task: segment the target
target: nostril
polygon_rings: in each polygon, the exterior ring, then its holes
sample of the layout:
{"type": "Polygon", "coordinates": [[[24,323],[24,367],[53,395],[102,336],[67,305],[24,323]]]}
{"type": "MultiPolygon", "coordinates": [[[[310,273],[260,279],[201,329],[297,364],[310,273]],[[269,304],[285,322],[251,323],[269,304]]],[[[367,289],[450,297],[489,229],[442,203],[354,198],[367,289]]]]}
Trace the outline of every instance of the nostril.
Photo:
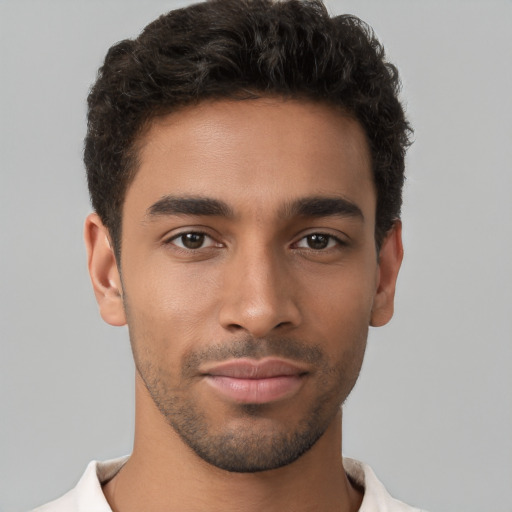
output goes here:
{"type": "Polygon", "coordinates": [[[241,325],[237,324],[230,324],[227,326],[228,330],[235,332],[234,331],[244,330],[242,329],[244,329],[241,325]]]}

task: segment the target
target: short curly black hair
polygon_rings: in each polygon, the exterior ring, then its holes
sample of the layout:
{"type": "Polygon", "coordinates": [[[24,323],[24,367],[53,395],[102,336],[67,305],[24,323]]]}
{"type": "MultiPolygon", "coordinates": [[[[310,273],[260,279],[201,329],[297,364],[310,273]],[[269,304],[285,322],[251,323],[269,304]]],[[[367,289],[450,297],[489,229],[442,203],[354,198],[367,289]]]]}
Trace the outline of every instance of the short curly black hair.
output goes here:
{"type": "Polygon", "coordinates": [[[154,116],[170,113],[183,106],[196,104],[206,99],[246,99],[267,96],[311,100],[341,107],[361,123],[368,139],[377,194],[376,227],[375,235],[377,246],[399,216],[401,210],[405,151],[410,142],[411,130],[398,97],[400,85],[397,69],[385,60],[384,50],[368,25],[352,15],[330,17],[321,0],[211,0],[169,12],[148,25],[135,40],[123,40],[110,48],[88,97],[88,130],[85,140],[84,159],[92,205],[109,231],[119,262],[121,246],[122,210],[125,194],[138,169],[136,143],[144,129],[154,116]]]}

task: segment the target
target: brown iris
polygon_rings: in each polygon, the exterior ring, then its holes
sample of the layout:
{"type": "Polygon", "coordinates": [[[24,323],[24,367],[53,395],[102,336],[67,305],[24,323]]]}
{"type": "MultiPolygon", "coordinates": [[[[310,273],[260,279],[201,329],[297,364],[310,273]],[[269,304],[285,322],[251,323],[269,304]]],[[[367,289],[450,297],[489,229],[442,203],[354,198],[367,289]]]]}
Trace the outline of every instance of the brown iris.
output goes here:
{"type": "Polygon", "coordinates": [[[318,234],[307,235],[307,245],[312,249],[318,250],[325,249],[328,245],[330,237],[326,235],[318,234]]]}
{"type": "Polygon", "coordinates": [[[183,246],[189,249],[199,249],[204,243],[205,235],[201,233],[187,233],[180,236],[183,246]]]}

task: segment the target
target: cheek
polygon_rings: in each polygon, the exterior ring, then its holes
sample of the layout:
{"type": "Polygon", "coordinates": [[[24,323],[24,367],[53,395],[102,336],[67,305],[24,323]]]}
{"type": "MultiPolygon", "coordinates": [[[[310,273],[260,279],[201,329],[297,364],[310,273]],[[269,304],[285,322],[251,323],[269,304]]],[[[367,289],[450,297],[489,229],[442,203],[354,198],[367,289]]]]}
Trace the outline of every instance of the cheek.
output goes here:
{"type": "Polygon", "coordinates": [[[312,339],[324,340],[332,360],[361,359],[364,352],[370,321],[375,289],[375,282],[373,273],[366,268],[366,272],[340,272],[323,278],[311,279],[301,286],[303,290],[301,304],[304,322],[308,332],[312,339]]]}
{"type": "Polygon", "coordinates": [[[133,269],[127,268],[126,275],[131,277],[123,283],[128,321],[131,334],[139,340],[145,340],[159,346],[160,351],[171,347],[175,349],[182,345],[186,346],[201,337],[200,333],[216,311],[214,297],[218,296],[218,281],[214,276],[201,272],[192,265],[170,265],[168,261],[149,262],[143,269],[133,269]]]}
{"type": "Polygon", "coordinates": [[[309,305],[304,310],[314,312],[316,318],[323,319],[323,323],[333,326],[340,323],[346,325],[362,323],[368,326],[375,293],[375,268],[370,270],[368,267],[364,269],[344,269],[336,270],[323,274],[319,273],[315,276],[310,276],[310,279],[300,280],[299,288],[301,295],[302,302],[309,305]]]}

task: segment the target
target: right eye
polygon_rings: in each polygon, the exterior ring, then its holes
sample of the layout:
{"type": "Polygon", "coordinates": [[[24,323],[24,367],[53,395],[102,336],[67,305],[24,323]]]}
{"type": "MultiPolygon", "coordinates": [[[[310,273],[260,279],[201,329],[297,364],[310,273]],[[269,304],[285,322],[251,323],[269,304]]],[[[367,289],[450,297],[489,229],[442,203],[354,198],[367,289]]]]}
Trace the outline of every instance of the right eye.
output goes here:
{"type": "Polygon", "coordinates": [[[185,232],[174,236],[167,242],[183,249],[191,251],[209,247],[214,247],[218,245],[211,237],[204,233],[198,232],[185,232]]]}

